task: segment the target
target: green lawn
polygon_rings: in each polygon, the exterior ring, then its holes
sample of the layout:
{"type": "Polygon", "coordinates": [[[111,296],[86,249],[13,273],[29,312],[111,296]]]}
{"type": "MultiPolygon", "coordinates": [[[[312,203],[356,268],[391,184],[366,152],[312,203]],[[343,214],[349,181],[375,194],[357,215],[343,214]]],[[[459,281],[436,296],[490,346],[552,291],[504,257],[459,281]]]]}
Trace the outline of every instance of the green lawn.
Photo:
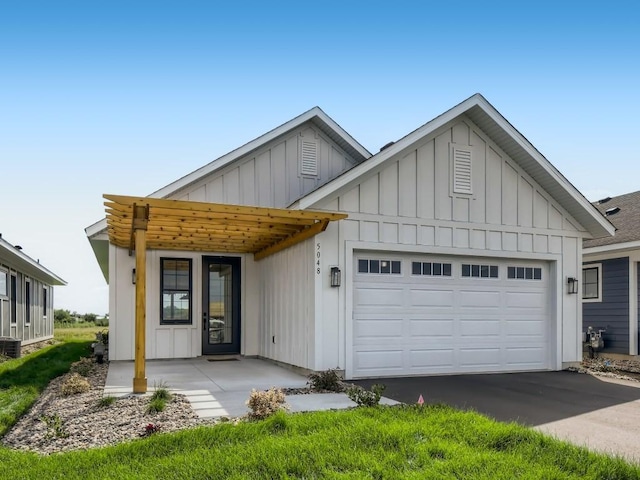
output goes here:
{"type": "Polygon", "coordinates": [[[108,327],[99,327],[91,323],[89,324],[82,324],[67,326],[54,326],[54,339],[61,341],[95,341],[97,332],[101,331],[108,330],[108,327]]]}
{"type": "Polygon", "coordinates": [[[81,342],[67,342],[47,347],[24,357],[0,363],[0,435],[4,434],[17,420],[21,415],[27,411],[52,379],[68,371],[71,364],[81,357],[90,354],[90,342],[85,341],[81,342]]]}
{"type": "MultiPolygon", "coordinates": [[[[47,457],[0,448],[0,478],[23,479],[160,479],[319,479],[632,479],[640,479],[639,467],[554,440],[530,429],[514,424],[498,423],[478,414],[458,411],[444,406],[383,407],[303,414],[279,414],[265,421],[235,425],[223,424],[170,434],[158,434],[114,447],[52,455],[47,457]]],[[[66,342],[0,365],[0,435],[31,405],[50,379],[67,370],[72,362],[88,352],[88,342],[66,342]]]]}

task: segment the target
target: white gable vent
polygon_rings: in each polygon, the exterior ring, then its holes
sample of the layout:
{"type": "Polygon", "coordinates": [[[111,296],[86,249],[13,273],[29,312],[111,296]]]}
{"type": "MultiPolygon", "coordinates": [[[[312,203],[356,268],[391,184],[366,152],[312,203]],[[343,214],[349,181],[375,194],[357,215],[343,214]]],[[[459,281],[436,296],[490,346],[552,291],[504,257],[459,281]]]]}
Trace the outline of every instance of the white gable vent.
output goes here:
{"type": "Polygon", "coordinates": [[[453,164],[453,192],[461,194],[472,194],[472,153],[470,149],[453,146],[452,148],[453,164]]]}
{"type": "Polygon", "coordinates": [[[317,159],[317,143],[310,141],[306,141],[302,140],[301,157],[301,162],[300,171],[301,175],[313,176],[317,176],[318,172],[317,159]]]}

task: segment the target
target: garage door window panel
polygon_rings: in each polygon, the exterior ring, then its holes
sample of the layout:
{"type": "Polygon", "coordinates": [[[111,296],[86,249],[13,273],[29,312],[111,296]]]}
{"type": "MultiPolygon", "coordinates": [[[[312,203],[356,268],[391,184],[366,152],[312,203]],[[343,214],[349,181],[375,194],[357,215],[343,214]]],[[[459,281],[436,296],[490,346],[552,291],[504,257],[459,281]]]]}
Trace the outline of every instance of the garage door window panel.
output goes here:
{"type": "Polygon", "coordinates": [[[397,275],[401,275],[401,261],[397,260],[389,260],[367,259],[358,259],[358,273],[363,274],[374,274],[397,275]]]}
{"type": "Polygon", "coordinates": [[[436,276],[451,277],[452,273],[452,263],[432,262],[412,262],[412,275],[431,276],[436,276]]]}
{"type": "Polygon", "coordinates": [[[538,267],[509,266],[507,268],[507,279],[524,280],[542,280],[542,269],[538,267]]]}
{"type": "Polygon", "coordinates": [[[499,278],[499,269],[497,265],[471,264],[462,264],[462,269],[461,271],[462,277],[469,278],[499,278]]]}

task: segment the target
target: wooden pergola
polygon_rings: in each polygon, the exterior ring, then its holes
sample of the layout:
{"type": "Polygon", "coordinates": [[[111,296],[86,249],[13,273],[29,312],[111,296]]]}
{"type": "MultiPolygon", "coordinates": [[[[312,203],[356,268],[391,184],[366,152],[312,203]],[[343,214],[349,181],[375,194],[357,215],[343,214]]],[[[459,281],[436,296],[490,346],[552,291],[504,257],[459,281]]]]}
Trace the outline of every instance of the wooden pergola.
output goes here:
{"type": "Polygon", "coordinates": [[[317,211],[305,211],[139,197],[104,194],[109,243],[129,250],[130,255],[136,255],[135,358],[133,388],[134,393],[144,393],[148,390],[145,370],[146,354],[145,348],[146,338],[146,250],[151,249],[212,252],[221,253],[253,253],[255,260],[259,260],[319,234],[326,229],[329,222],[347,218],[346,214],[317,211]]]}

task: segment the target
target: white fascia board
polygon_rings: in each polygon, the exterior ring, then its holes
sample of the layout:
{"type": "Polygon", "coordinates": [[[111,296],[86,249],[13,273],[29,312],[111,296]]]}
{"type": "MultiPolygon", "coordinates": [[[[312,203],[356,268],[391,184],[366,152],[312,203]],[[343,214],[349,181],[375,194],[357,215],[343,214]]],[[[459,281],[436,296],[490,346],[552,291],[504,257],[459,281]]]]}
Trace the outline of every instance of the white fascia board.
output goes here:
{"type": "Polygon", "coordinates": [[[627,251],[638,250],[640,249],[640,241],[634,241],[630,242],[627,242],[615,244],[599,246],[587,248],[583,248],[583,256],[596,255],[596,254],[613,253],[615,252],[620,253],[627,251]]]}
{"type": "Polygon", "coordinates": [[[563,188],[571,197],[576,202],[611,236],[615,235],[615,228],[612,223],[605,218],[561,173],[514,127],[480,94],[476,94],[470,99],[476,99],[476,104],[481,107],[488,116],[510,135],[527,154],[537,161],[537,162],[554,181],[561,185],[563,188]]]}
{"type": "Polygon", "coordinates": [[[149,197],[158,198],[164,198],[210,174],[215,171],[248,154],[280,136],[317,117],[320,120],[326,124],[339,135],[355,150],[365,159],[371,157],[371,154],[350,135],[317,106],[278,127],[215,160],[170,184],[150,194],[149,197]]]}
{"type": "Polygon", "coordinates": [[[105,232],[107,228],[107,222],[105,217],[97,222],[85,228],[85,232],[88,238],[92,238],[100,234],[105,232]]]}
{"type": "Polygon", "coordinates": [[[14,268],[18,269],[22,272],[32,275],[46,281],[52,285],[67,285],[67,282],[57,275],[46,268],[38,262],[17,249],[11,244],[0,237],[0,258],[5,258],[7,263],[11,263],[14,268]]]}
{"type": "Polygon", "coordinates": [[[290,206],[290,208],[298,208],[304,210],[323,200],[337,191],[356,181],[363,175],[380,165],[403,149],[446,124],[462,114],[477,103],[478,93],[468,99],[415,130],[384,150],[374,155],[367,161],[353,168],[317,190],[300,199],[290,206]]]}

